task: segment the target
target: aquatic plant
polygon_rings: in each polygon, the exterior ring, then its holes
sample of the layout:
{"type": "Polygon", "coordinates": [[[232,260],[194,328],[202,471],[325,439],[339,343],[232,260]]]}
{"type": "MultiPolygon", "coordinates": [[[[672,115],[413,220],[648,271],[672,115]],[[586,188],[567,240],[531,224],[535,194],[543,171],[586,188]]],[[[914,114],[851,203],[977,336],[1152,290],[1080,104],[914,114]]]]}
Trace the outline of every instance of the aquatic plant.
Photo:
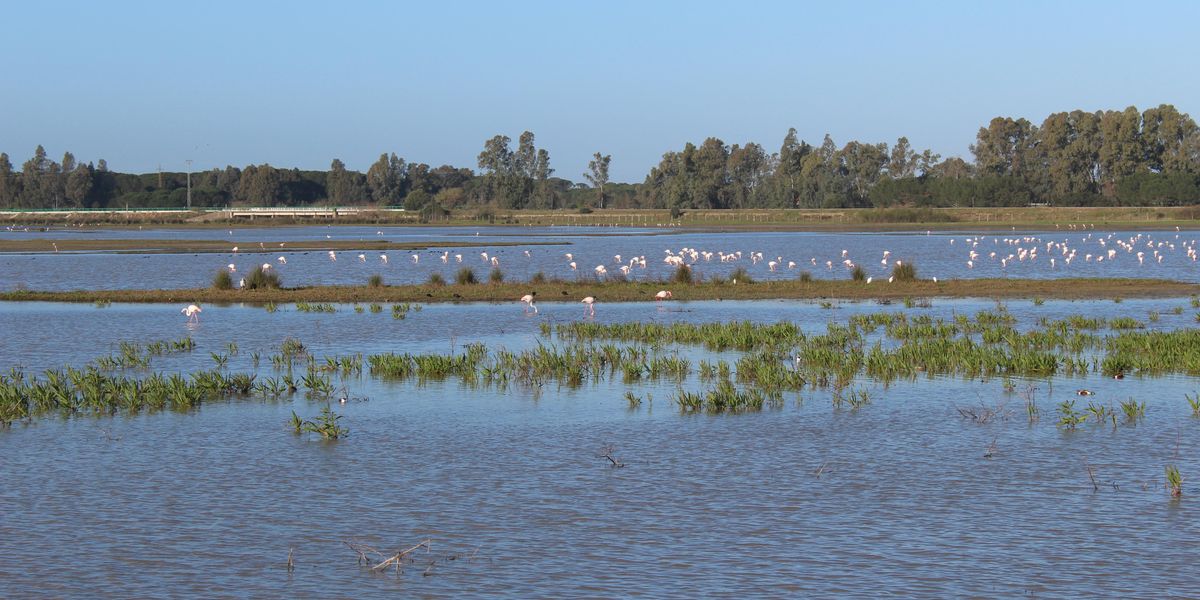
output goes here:
{"type": "Polygon", "coordinates": [[[1165,469],[1166,485],[1169,492],[1172,497],[1180,497],[1182,494],[1182,478],[1178,468],[1174,465],[1167,465],[1165,469]]]}
{"type": "Polygon", "coordinates": [[[1138,402],[1132,398],[1121,402],[1120,405],[1127,421],[1136,421],[1144,417],[1146,406],[1145,402],[1138,402]]]}
{"type": "Polygon", "coordinates": [[[1192,417],[1200,417],[1200,392],[1197,392],[1195,396],[1185,394],[1185,398],[1192,412],[1192,417]]]}
{"type": "Polygon", "coordinates": [[[543,271],[538,271],[532,275],[529,281],[532,284],[542,284],[547,282],[546,276],[543,271]]]}
{"type": "Polygon", "coordinates": [[[851,272],[851,280],[858,282],[862,282],[867,279],[867,275],[865,269],[860,265],[856,265],[851,272]]]}
{"type": "Polygon", "coordinates": [[[673,283],[685,285],[693,283],[693,272],[691,267],[685,264],[680,264],[674,271],[671,276],[670,281],[673,283]]]}
{"type": "MultiPolygon", "coordinates": [[[[345,437],[349,434],[348,428],[341,426],[339,421],[344,417],[333,412],[327,404],[322,409],[320,414],[314,420],[306,420],[301,423],[300,429],[305,432],[317,433],[326,440],[336,440],[345,437]]],[[[293,411],[293,417],[290,424],[294,427],[298,418],[293,411]]]]}
{"type": "Polygon", "coordinates": [[[376,314],[382,312],[382,305],[378,303],[371,303],[368,308],[369,312],[376,314]]]}
{"type": "Polygon", "coordinates": [[[94,307],[99,308],[107,308],[111,305],[111,301],[106,299],[98,299],[93,303],[94,307]]]}
{"type": "Polygon", "coordinates": [[[393,319],[401,320],[406,318],[410,311],[417,312],[421,310],[420,304],[403,303],[392,305],[391,310],[393,319]]]}
{"type": "Polygon", "coordinates": [[[382,274],[372,274],[368,279],[368,287],[375,288],[380,288],[384,286],[384,282],[382,274]]]}
{"type": "Polygon", "coordinates": [[[1074,407],[1075,401],[1072,399],[1061,402],[1058,410],[1060,417],[1058,422],[1058,426],[1070,430],[1074,430],[1080,424],[1086,421],[1087,414],[1076,411],[1074,407]]]}
{"type": "Polygon", "coordinates": [[[745,268],[739,266],[732,271],[729,276],[730,281],[735,284],[750,284],[755,282],[745,268]]]}
{"type": "Polygon", "coordinates": [[[337,308],[331,303],[311,303],[303,301],[296,302],[296,308],[298,312],[335,313],[337,308]]]}
{"type": "Polygon", "coordinates": [[[802,270],[798,276],[798,280],[802,283],[812,283],[813,279],[812,273],[806,270],[802,270]]]}
{"type": "Polygon", "coordinates": [[[275,302],[268,302],[264,304],[264,308],[268,313],[272,313],[276,312],[278,308],[275,302]]]}
{"type": "Polygon", "coordinates": [[[446,281],[443,275],[439,272],[434,271],[430,274],[428,279],[427,284],[432,286],[439,287],[446,285],[446,281]]]}

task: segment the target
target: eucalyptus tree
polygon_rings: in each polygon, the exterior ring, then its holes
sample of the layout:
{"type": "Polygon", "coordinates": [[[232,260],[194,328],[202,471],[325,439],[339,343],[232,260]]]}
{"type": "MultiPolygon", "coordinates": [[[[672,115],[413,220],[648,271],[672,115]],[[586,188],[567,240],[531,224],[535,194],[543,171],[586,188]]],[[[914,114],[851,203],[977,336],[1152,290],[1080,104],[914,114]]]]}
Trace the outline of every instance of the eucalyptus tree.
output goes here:
{"type": "Polygon", "coordinates": [[[611,161],[611,155],[603,155],[597,151],[588,165],[588,171],[583,174],[589,182],[598,192],[598,208],[604,208],[605,192],[605,187],[609,180],[609,168],[611,161]]]}

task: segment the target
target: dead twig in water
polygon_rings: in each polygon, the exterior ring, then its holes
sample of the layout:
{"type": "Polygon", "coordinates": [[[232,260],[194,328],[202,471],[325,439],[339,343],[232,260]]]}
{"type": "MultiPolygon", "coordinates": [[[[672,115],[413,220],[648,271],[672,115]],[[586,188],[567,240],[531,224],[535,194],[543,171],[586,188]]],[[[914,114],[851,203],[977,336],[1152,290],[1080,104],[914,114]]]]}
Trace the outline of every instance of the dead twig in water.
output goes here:
{"type": "Polygon", "coordinates": [[[626,465],[613,456],[614,447],[610,444],[603,447],[600,452],[599,457],[604,458],[610,461],[611,467],[616,468],[624,467],[626,465]]]}
{"type": "Polygon", "coordinates": [[[294,547],[291,547],[288,554],[286,566],[289,573],[294,572],[295,567],[294,558],[294,547]]]}
{"type": "Polygon", "coordinates": [[[1091,482],[1093,486],[1093,491],[1096,492],[1099,488],[1096,480],[1094,474],[1094,468],[1085,459],[1084,464],[1086,470],[1089,476],[1091,482]]]}
{"type": "Polygon", "coordinates": [[[997,446],[996,443],[997,439],[995,436],[993,440],[985,452],[984,458],[988,459],[992,458],[995,454],[997,450],[997,446]]]}
{"type": "Polygon", "coordinates": [[[393,565],[399,574],[403,560],[411,553],[421,548],[430,549],[431,540],[427,539],[412,547],[406,550],[401,551],[372,567],[371,570],[377,572],[384,570],[393,565]]]}
{"type": "Polygon", "coordinates": [[[814,472],[814,476],[819,479],[820,479],[822,475],[826,470],[828,463],[829,462],[825,461],[820,464],[814,472]]]}

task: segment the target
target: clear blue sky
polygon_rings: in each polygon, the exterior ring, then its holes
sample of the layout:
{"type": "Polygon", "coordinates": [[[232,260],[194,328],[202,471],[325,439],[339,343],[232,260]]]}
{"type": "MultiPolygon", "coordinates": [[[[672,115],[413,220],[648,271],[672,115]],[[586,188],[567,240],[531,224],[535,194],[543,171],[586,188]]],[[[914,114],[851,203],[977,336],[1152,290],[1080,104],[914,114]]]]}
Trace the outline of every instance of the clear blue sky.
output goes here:
{"type": "Polygon", "coordinates": [[[1171,104],[1199,118],[1200,2],[746,2],[344,2],[94,2],[6,3],[0,25],[0,147],[19,167],[41,143],[56,160],[67,149],[82,161],[104,158],[119,171],[183,170],[184,159],[195,159],[195,169],[266,162],[279,167],[326,169],[334,156],[363,171],[385,150],[411,161],[473,167],[484,140],[500,132],[515,139],[527,128],[549,152],[557,175],[578,181],[593,151],[611,154],[614,181],[640,181],[665,152],[714,135],[731,144],[755,141],[775,152],[789,126],[814,145],[828,132],[837,141],[891,142],[905,134],[916,147],[966,158],[977,129],[995,115],[1023,116],[1037,123],[1052,111],[1171,104]]]}

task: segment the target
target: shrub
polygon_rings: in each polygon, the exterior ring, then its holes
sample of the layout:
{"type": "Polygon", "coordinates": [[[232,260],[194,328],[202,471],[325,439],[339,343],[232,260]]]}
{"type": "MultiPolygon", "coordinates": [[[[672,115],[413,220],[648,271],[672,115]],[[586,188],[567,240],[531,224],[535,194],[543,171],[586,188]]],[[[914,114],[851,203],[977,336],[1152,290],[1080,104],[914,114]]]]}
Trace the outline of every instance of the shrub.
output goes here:
{"type": "Polygon", "coordinates": [[[742,267],[737,267],[730,275],[730,280],[735,283],[753,283],[753,280],[747,271],[742,267]]]}
{"type": "Polygon", "coordinates": [[[684,284],[691,284],[693,281],[692,269],[686,265],[680,265],[672,275],[671,280],[673,283],[684,284]]]}
{"type": "Polygon", "coordinates": [[[917,276],[915,266],[912,262],[898,262],[893,266],[892,277],[897,281],[914,281],[917,276]]]}
{"type": "Polygon", "coordinates": [[[383,287],[384,284],[382,274],[374,274],[369,277],[368,282],[368,287],[376,288],[383,287]]]}
{"type": "Polygon", "coordinates": [[[465,285],[476,284],[478,281],[473,270],[468,267],[462,267],[457,271],[455,278],[456,283],[460,285],[465,285]]]}
{"type": "Polygon", "coordinates": [[[803,283],[810,283],[813,279],[811,272],[807,271],[801,271],[799,275],[799,281],[803,283]]]}
{"type": "Polygon", "coordinates": [[[444,286],[446,283],[445,279],[440,272],[434,272],[429,275],[428,284],[434,286],[444,286]]]}
{"type": "Polygon", "coordinates": [[[860,264],[855,266],[851,273],[852,280],[860,282],[865,280],[867,276],[865,271],[860,264]]]}
{"type": "Polygon", "coordinates": [[[500,268],[494,267],[489,274],[489,282],[494,284],[498,284],[503,282],[504,277],[503,273],[500,268]]]}
{"type": "Polygon", "coordinates": [[[219,269],[213,277],[212,288],[219,290],[229,290],[233,288],[233,282],[232,277],[229,271],[225,269],[219,269]]]}
{"type": "Polygon", "coordinates": [[[280,287],[281,283],[279,275],[272,269],[263,269],[261,266],[254,269],[245,280],[245,288],[254,290],[257,289],[276,289],[280,287]]]}
{"type": "Polygon", "coordinates": [[[546,282],[546,276],[542,271],[538,271],[530,278],[530,283],[535,284],[542,284],[546,282]]]}

